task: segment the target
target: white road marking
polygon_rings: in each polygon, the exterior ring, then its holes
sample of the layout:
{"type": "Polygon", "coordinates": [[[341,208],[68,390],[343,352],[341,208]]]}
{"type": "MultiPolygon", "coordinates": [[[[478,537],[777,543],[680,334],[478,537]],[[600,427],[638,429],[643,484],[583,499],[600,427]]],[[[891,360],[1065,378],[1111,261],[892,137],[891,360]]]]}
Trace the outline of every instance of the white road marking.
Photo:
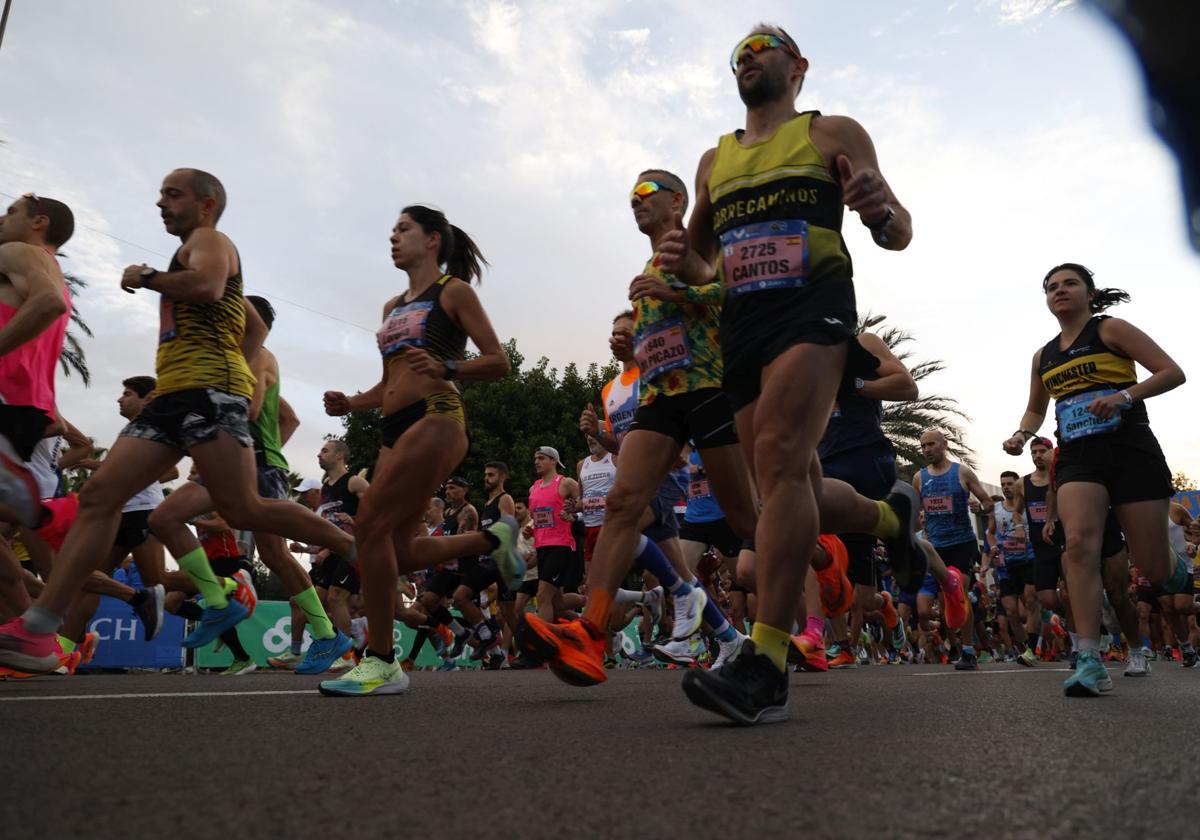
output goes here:
{"type": "Polygon", "coordinates": [[[79,700],[146,699],[153,698],[201,697],[247,696],[268,695],[293,695],[308,694],[314,696],[319,695],[315,686],[313,688],[300,690],[248,691],[136,693],[118,694],[66,695],[52,695],[9,697],[0,697],[0,702],[79,700]]]}
{"type": "MultiPolygon", "coordinates": [[[[984,674],[1034,673],[1039,671],[1042,672],[1068,672],[1072,670],[1068,668],[1037,668],[1031,669],[1020,668],[1016,669],[980,669],[974,673],[984,674]]],[[[948,676],[960,672],[952,671],[945,671],[910,674],[907,676],[919,677],[942,676],[948,676]]]]}

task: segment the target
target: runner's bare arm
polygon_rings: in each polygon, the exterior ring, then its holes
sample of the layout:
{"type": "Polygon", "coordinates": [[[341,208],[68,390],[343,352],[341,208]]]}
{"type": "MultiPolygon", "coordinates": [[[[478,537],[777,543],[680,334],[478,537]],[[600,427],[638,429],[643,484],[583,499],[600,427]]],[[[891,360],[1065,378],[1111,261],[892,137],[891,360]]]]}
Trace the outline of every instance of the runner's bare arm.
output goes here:
{"type": "Polygon", "coordinates": [[[841,181],[844,202],[851,211],[858,213],[863,224],[870,228],[875,243],[885,249],[898,251],[906,248],[911,241],[913,232],[910,214],[902,205],[881,173],[874,145],[868,133],[857,121],[845,116],[821,116],[813,119],[810,130],[813,141],[827,157],[831,174],[841,181]]]}
{"type": "Polygon", "coordinates": [[[369,488],[369,483],[365,477],[367,470],[364,468],[358,473],[351,477],[347,485],[348,490],[361,498],[369,488]]]}
{"type": "Polygon", "coordinates": [[[1009,455],[1020,455],[1029,437],[1024,432],[1037,433],[1043,424],[1049,402],[1049,395],[1039,373],[1041,348],[1033,356],[1031,368],[1030,391],[1026,410],[1021,419],[1018,429],[1002,446],[1009,455]]]}
{"type": "Polygon", "coordinates": [[[0,273],[6,276],[22,301],[11,319],[0,330],[0,356],[7,354],[41,334],[69,309],[62,289],[55,283],[39,250],[22,242],[0,244],[0,273]]]}
{"type": "Polygon", "coordinates": [[[253,366],[253,360],[258,356],[269,330],[256,309],[247,299],[243,298],[243,304],[245,311],[245,327],[241,345],[241,350],[245,359],[253,366]]]}
{"type": "Polygon", "coordinates": [[[498,505],[501,516],[506,516],[515,517],[515,502],[512,496],[507,493],[503,493],[500,498],[498,505]]]}
{"type": "Polygon", "coordinates": [[[1126,390],[1136,400],[1144,400],[1167,392],[1185,383],[1186,376],[1181,367],[1152,339],[1140,329],[1120,318],[1108,318],[1101,322],[1099,330],[1101,340],[1115,351],[1132,359],[1151,373],[1149,377],[1126,390]]]}
{"type": "Polygon", "coordinates": [[[475,291],[467,282],[449,282],[442,294],[443,306],[450,317],[467,335],[480,352],[476,358],[459,362],[457,366],[457,378],[467,380],[479,380],[498,379],[510,374],[511,366],[508,356],[496,335],[492,325],[475,291]]]}
{"type": "Polygon", "coordinates": [[[959,472],[961,485],[978,500],[982,511],[990,512],[994,510],[995,503],[985,489],[972,469],[965,464],[961,464],[959,472]]]}
{"type": "Polygon", "coordinates": [[[280,397],[279,402],[279,421],[280,441],[281,445],[286,445],[294,433],[301,424],[299,417],[291,405],[284,398],[280,397]]]}
{"type": "MultiPolygon", "coordinates": [[[[215,303],[224,296],[227,280],[237,271],[236,256],[232,244],[224,235],[211,228],[198,228],[189,238],[185,247],[187,267],[179,271],[157,273],[150,281],[150,289],[176,301],[194,303],[215,303]]],[[[145,279],[140,275],[145,266],[130,266],[125,269],[121,283],[122,288],[130,291],[145,287],[145,279]]]]}
{"type": "Polygon", "coordinates": [[[78,465],[83,460],[89,457],[94,449],[93,441],[85,435],[65,418],[59,415],[59,419],[63,427],[62,434],[68,445],[67,449],[59,455],[59,469],[68,469],[78,465]]]}
{"type": "Polygon", "coordinates": [[[917,384],[906,367],[892,352],[884,340],[874,333],[863,332],[859,337],[859,342],[863,348],[882,361],[877,371],[878,379],[864,382],[860,392],[866,398],[891,401],[902,401],[915,400],[919,395],[917,384]]]}

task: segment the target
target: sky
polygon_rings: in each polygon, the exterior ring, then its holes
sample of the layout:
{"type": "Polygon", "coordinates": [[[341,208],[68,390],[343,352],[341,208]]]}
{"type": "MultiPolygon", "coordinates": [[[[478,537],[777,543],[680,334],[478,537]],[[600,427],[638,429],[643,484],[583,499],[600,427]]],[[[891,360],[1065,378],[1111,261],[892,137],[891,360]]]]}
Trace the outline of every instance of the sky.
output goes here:
{"type": "MultiPolygon", "coordinates": [[[[383,303],[408,283],[390,263],[388,235],[401,206],[430,202],[475,239],[492,265],[479,292],[499,336],[515,339],[529,364],[544,356],[556,367],[606,361],[609,325],[649,253],[629,211],[628,192],[644,168],[666,168],[692,183],[700,154],[745,121],[728,60],[733,46],[761,20],[787,27],[811,64],[797,107],[855,117],[874,139],[882,173],[914,218],[914,242],[902,253],[878,250],[853,214],[846,215],[845,237],[854,260],[859,307],[913,333],[915,358],[945,360],[946,370],[923,382],[925,392],[955,397],[972,419],[966,430],[984,480],[995,484],[1002,469],[1030,467],[1000,451],[1026,406],[1031,354],[1057,333],[1039,286],[1048,267],[1070,260],[1091,266],[1099,285],[1126,288],[1134,300],[1112,311],[1145,330],[1193,376],[1200,377],[1193,300],[1200,260],[1187,244],[1176,163],[1149,127],[1145,96],[1132,53],[1110,24],[1089,7],[1049,0],[859,3],[578,0],[568,3],[258,0],[169,3],[14,0],[0,63],[0,200],[31,191],[68,201],[78,221],[63,267],[91,284],[75,301],[96,334],[84,343],[94,381],[59,377],[60,409],[75,425],[107,447],[123,426],[115,408],[122,378],[152,372],[157,330],[157,295],[119,291],[121,269],[142,262],[164,270],[178,242],[165,233],[154,204],[163,175],[181,165],[205,169],[223,179],[230,201],[220,226],[240,248],[247,290],[272,300],[279,314],[269,344],[281,362],[282,390],[303,421],[285,453],[298,473],[316,477],[319,443],[341,423],[321,413],[322,391],[367,389],[381,370],[373,336],[383,303]]],[[[1190,384],[1149,402],[1151,421],[1173,469],[1200,479],[1200,452],[1190,384]]]]}

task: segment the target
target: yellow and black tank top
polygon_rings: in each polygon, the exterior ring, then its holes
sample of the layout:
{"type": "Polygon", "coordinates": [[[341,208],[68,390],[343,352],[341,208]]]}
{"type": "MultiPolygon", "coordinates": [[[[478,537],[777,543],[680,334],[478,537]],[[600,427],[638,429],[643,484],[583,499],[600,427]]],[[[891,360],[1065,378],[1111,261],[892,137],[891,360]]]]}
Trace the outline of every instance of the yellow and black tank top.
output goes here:
{"type": "Polygon", "coordinates": [[[713,207],[713,229],[721,250],[717,270],[724,289],[726,307],[739,298],[756,292],[800,288],[817,282],[848,281],[852,278],[852,263],[841,234],[844,209],[841,185],[810,138],[810,125],[819,112],[803,112],[782,126],[769,140],[747,146],[739,142],[742,130],[720,137],[707,186],[713,207]]]}
{"type": "MultiPolygon", "coordinates": [[[[238,271],[227,280],[222,298],[214,303],[194,303],[178,301],[162,296],[160,304],[160,336],[156,359],[157,395],[197,388],[208,388],[251,399],[256,381],[242,353],[241,344],[246,329],[240,256],[238,256],[238,271]]],[[[169,267],[170,272],[187,270],[175,252],[169,267]]]]}
{"type": "Polygon", "coordinates": [[[1110,316],[1097,315],[1092,317],[1069,347],[1060,350],[1061,333],[1050,340],[1041,351],[1038,373],[1047,391],[1056,401],[1055,409],[1059,440],[1068,441],[1096,434],[1112,432],[1123,426],[1149,422],[1144,402],[1138,401],[1107,422],[1100,420],[1086,411],[1086,406],[1098,395],[1116,393],[1137,384],[1134,361],[1110,348],[1100,339],[1100,324],[1110,316]]]}
{"type": "Polygon", "coordinates": [[[444,275],[412,301],[405,302],[402,295],[385,317],[377,335],[378,348],[385,360],[402,354],[408,347],[420,347],[439,360],[464,359],[467,336],[450,318],[440,303],[440,298],[447,284],[452,278],[448,275],[444,275]]]}

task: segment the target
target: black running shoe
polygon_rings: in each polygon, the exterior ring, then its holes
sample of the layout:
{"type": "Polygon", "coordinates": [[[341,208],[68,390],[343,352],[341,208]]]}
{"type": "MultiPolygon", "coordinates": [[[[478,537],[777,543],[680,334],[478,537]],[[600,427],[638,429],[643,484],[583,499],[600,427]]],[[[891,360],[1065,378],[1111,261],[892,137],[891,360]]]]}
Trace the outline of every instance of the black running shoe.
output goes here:
{"type": "Polygon", "coordinates": [[[142,621],[144,625],[144,639],[148,641],[153,640],[161,630],[163,622],[165,591],[163,585],[159,584],[139,591],[131,603],[134,612],[142,621]]]}
{"type": "Polygon", "coordinates": [[[444,658],[451,660],[456,661],[460,658],[464,650],[474,638],[474,632],[465,632],[460,636],[456,636],[453,644],[449,651],[446,653],[444,658]]]}
{"type": "Polygon", "coordinates": [[[1190,646],[1182,649],[1182,666],[1185,668],[1190,668],[1196,665],[1198,656],[1196,650],[1190,646]]]}
{"type": "Polygon", "coordinates": [[[703,670],[689,670],[684,675],[682,684],[685,694],[695,704],[741,725],[749,725],[787,721],[788,716],[787,706],[788,680],[786,672],[779,670],[767,656],[757,654],[753,642],[747,640],[736,657],[728,662],[719,671],[703,670]]]}
{"type": "Polygon", "coordinates": [[[979,666],[976,654],[970,651],[964,650],[959,659],[954,665],[955,670],[978,670],[979,666]]]}
{"type": "Polygon", "coordinates": [[[888,555],[888,561],[897,585],[905,592],[914,592],[921,586],[927,571],[927,557],[920,545],[916,535],[919,530],[920,497],[914,487],[899,479],[893,486],[888,496],[883,500],[895,513],[899,519],[901,531],[897,536],[883,539],[888,555]]]}

